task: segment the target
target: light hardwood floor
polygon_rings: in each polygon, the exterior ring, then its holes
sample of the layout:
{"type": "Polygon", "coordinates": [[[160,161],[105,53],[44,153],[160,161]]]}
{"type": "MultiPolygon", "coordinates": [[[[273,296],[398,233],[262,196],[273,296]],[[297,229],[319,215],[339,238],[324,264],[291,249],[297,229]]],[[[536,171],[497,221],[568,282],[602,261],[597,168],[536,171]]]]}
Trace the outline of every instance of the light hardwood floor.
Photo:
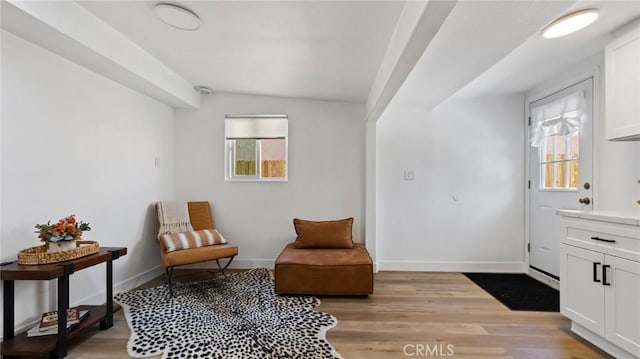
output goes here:
{"type": "MultiPolygon", "coordinates": [[[[612,358],[570,332],[569,321],[558,313],[530,312],[512,312],[460,273],[381,272],[375,275],[375,293],[367,298],[321,297],[322,304],[317,309],[338,317],[338,325],[328,332],[327,338],[345,359],[374,358],[426,358],[449,357],[458,359],[469,358],[547,358],[551,359],[572,358],[612,358]]],[[[68,358],[127,358],[126,349],[129,332],[122,311],[117,311],[114,327],[105,331],[93,330],[70,343],[68,358]]],[[[176,280],[202,280],[204,271],[176,270],[176,280]]],[[[161,284],[164,278],[159,277],[141,287],[148,287],[161,284]]]]}

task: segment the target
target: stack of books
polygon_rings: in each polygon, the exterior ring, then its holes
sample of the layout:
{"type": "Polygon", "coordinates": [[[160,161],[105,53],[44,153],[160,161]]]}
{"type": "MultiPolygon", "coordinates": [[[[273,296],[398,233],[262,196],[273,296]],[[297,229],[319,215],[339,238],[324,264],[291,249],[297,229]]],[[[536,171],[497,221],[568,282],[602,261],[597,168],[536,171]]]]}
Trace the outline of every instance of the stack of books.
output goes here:
{"type": "MultiPolygon", "coordinates": [[[[30,337],[50,335],[54,335],[58,333],[58,311],[43,312],[40,323],[27,331],[27,336],[30,337]]],[[[76,325],[89,314],[89,310],[81,310],[77,307],[67,309],[67,331],[69,331],[72,327],[76,325]]]]}

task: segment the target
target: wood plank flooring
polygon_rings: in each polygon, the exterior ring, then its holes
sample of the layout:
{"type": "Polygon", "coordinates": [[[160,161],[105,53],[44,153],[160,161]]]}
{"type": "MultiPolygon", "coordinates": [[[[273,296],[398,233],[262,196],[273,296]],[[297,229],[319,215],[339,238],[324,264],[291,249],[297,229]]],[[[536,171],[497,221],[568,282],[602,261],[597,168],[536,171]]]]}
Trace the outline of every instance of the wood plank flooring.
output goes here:
{"type": "MultiPolygon", "coordinates": [[[[375,275],[375,293],[367,298],[321,297],[322,304],[317,309],[332,314],[338,318],[338,325],[328,332],[327,338],[345,359],[376,358],[424,358],[449,357],[458,359],[475,358],[547,358],[551,359],[574,358],[612,358],[603,352],[571,333],[569,329],[569,320],[557,313],[511,311],[461,274],[456,273],[382,272],[375,275]]],[[[125,348],[130,334],[121,310],[116,313],[114,327],[105,331],[93,330],[70,343],[68,358],[128,358],[125,348]]],[[[175,270],[176,280],[198,280],[210,277],[204,271],[175,270]]],[[[141,287],[149,287],[162,284],[164,277],[159,277],[141,287]]]]}

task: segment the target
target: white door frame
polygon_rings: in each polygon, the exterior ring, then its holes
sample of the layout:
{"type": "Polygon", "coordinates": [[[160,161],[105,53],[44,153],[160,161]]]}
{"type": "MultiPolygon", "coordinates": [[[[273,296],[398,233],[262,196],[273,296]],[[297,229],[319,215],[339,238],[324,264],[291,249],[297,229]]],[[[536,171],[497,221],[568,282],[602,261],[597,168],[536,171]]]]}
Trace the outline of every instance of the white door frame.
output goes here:
{"type": "Polygon", "coordinates": [[[528,186],[530,178],[530,132],[531,128],[528,124],[528,119],[530,115],[530,104],[549,95],[562,90],[589,78],[593,78],[593,107],[592,122],[593,120],[592,161],[593,173],[592,178],[593,192],[592,196],[594,204],[593,209],[597,209],[599,202],[599,183],[598,166],[599,140],[604,129],[603,124],[604,115],[602,105],[602,101],[604,94],[601,78],[602,60],[595,64],[591,64],[587,70],[583,70],[568,76],[563,80],[551,83],[546,83],[525,95],[524,108],[524,124],[525,129],[524,134],[525,138],[524,143],[525,173],[523,186],[525,194],[524,249],[523,247],[524,266],[527,273],[531,276],[559,290],[559,281],[555,279],[533,270],[529,266],[529,253],[528,248],[530,241],[530,212],[531,196],[528,186]]]}

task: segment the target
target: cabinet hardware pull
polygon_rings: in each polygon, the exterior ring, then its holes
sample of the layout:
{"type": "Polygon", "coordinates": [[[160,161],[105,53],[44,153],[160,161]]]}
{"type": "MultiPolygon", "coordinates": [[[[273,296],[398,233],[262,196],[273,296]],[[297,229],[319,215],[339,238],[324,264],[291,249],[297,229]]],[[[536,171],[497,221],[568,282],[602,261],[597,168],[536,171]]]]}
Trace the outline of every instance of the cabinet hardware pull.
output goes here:
{"type": "Polygon", "coordinates": [[[607,268],[610,268],[610,265],[603,265],[602,268],[602,285],[606,286],[610,286],[612,284],[608,282],[607,281],[607,277],[606,272],[607,274],[607,268]]]}
{"type": "Polygon", "coordinates": [[[593,265],[593,282],[598,282],[596,283],[602,282],[598,279],[597,278],[597,267],[602,263],[598,262],[594,262],[593,265]]]}
{"type": "Polygon", "coordinates": [[[609,239],[604,239],[597,237],[593,236],[595,237],[591,237],[592,240],[594,240],[610,243],[614,243],[617,241],[609,239]]]}

